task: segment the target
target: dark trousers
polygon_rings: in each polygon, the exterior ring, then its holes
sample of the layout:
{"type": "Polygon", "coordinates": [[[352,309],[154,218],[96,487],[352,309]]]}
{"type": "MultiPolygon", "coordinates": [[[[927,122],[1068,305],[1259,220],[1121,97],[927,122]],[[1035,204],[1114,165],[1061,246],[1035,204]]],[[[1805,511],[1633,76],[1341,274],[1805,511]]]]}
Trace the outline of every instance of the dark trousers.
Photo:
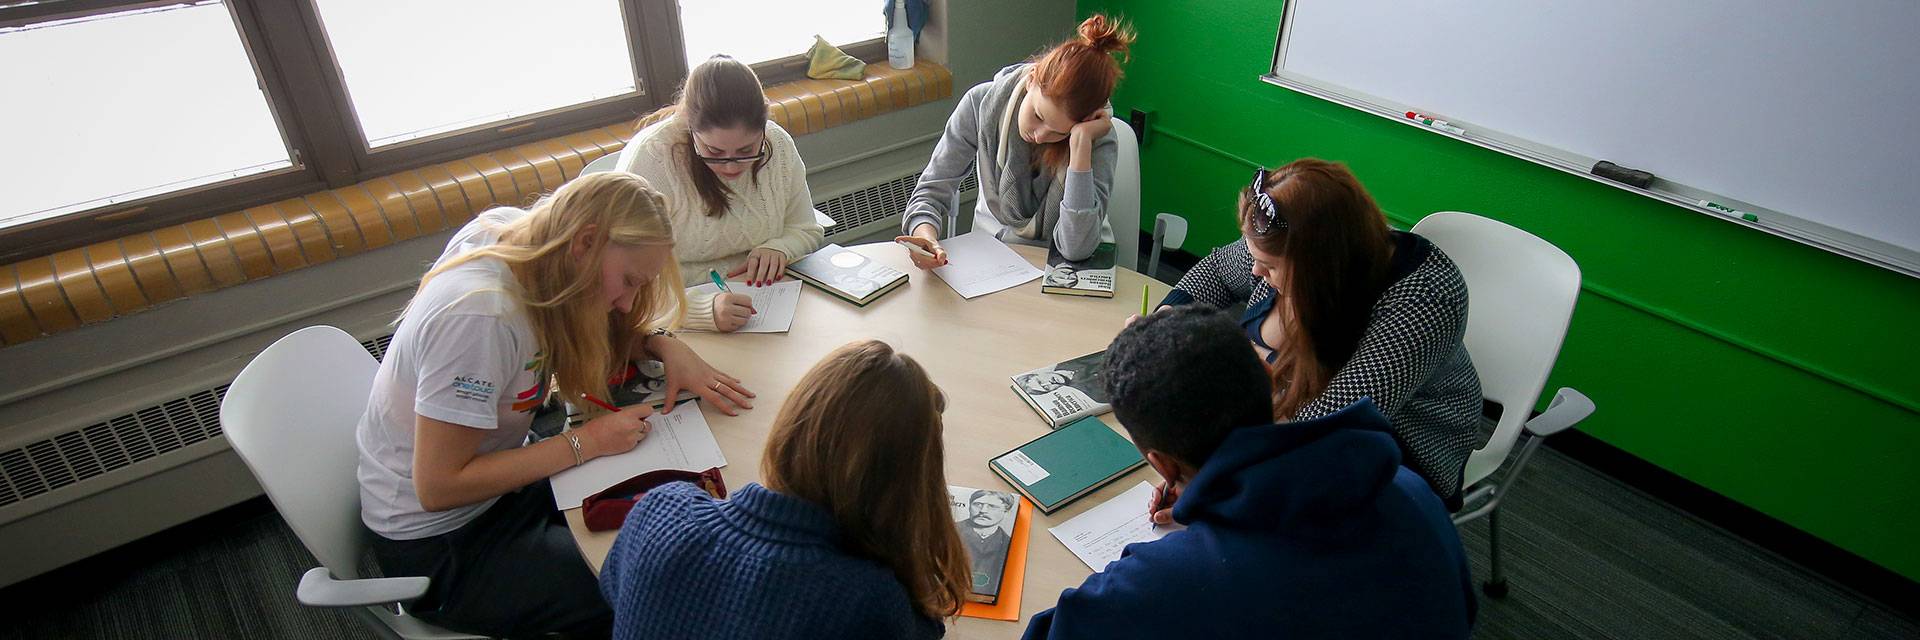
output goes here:
{"type": "Polygon", "coordinates": [[[481,516],[452,532],[418,540],[394,541],[369,532],[375,557],[387,576],[428,576],[432,581],[426,596],[406,607],[409,613],[423,620],[456,631],[500,637],[530,637],[556,632],[577,637],[603,637],[610,634],[612,615],[555,502],[548,481],[539,481],[503,496],[481,516]]]}

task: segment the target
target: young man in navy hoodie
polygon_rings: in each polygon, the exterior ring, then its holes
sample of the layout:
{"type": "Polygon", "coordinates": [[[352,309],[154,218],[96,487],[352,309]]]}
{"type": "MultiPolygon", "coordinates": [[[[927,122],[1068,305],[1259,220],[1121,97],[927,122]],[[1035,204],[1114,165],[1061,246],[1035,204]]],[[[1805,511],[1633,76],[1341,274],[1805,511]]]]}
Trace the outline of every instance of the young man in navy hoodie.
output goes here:
{"type": "Polygon", "coordinates": [[[1403,466],[1386,419],[1367,399],[1315,421],[1272,423],[1270,378],[1238,325],[1215,311],[1185,306],[1143,317],[1121,332],[1107,350],[1107,386],[1115,414],[1173,495],[1171,518],[1187,527],[1157,541],[1130,545],[1119,559],[1062,594],[1056,607],[1033,617],[1025,638],[1165,638],[1188,637],[1340,638],[1467,638],[1477,609],[1462,545],[1441,503],[1418,475],[1403,466]]]}

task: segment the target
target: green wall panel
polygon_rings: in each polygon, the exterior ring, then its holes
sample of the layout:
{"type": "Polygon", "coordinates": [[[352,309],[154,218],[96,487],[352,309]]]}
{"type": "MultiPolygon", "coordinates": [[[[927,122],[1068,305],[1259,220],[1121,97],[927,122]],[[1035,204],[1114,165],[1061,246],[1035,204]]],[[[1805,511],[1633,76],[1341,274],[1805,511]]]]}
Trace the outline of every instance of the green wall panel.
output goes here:
{"type": "Polygon", "coordinates": [[[1251,162],[1274,165],[1310,155],[1349,163],[1397,225],[1407,226],[1430,211],[1463,210],[1500,219],[1553,242],[1581,263],[1585,287],[1550,388],[1573,385],[1594,398],[1600,410],[1580,428],[1615,446],[1911,578],[1920,579],[1920,555],[1909,542],[1920,535],[1920,341],[1920,281],[1823,251],[1262,82],[1274,51],[1281,3],[1248,1],[1080,0],[1080,15],[1102,10],[1130,17],[1140,34],[1114,104],[1121,113],[1134,108],[1154,111],[1153,129],[1141,150],[1144,224],[1157,212],[1177,212],[1193,222],[1186,249],[1199,255],[1238,237],[1231,213],[1236,191],[1251,178],[1251,162]]]}

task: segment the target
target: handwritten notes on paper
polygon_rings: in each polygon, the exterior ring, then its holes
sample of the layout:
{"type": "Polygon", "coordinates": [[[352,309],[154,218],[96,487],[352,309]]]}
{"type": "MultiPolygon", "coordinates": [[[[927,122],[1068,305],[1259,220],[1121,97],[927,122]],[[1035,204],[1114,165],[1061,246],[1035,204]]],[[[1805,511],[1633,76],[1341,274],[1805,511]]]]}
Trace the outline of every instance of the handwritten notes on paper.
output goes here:
{"type": "MultiPolygon", "coordinates": [[[[741,282],[729,282],[728,286],[733,293],[745,294],[751,299],[755,314],[736,332],[743,333],[783,333],[789,331],[794,318],[802,285],[799,280],[785,280],[765,286],[751,287],[741,282]]],[[[718,294],[720,289],[708,283],[692,287],[692,291],[708,294],[718,294]]]]}
{"type": "Polygon", "coordinates": [[[947,252],[949,263],[932,271],[964,298],[969,299],[1020,285],[1041,277],[1042,272],[998,239],[983,230],[943,240],[940,245],[947,252]]]}
{"type": "Polygon", "coordinates": [[[1058,526],[1050,528],[1049,532],[1096,573],[1121,557],[1122,551],[1128,544],[1158,540],[1168,533],[1185,528],[1179,525],[1157,526],[1152,524],[1148,508],[1154,497],[1155,491],[1152,485],[1144,481],[1115,498],[1096,506],[1058,526]]]}
{"type": "Polygon", "coordinates": [[[726,466],[726,461],[697,403],[684,403],[670,414],[655,414],[646,419],[653,425],[651,431],[635,448],[625,453],[598,458],[550,477],[557,509],[564,510],[581,506],[584,498],[640,474],[663,469],[697,471],[726,466]]]}

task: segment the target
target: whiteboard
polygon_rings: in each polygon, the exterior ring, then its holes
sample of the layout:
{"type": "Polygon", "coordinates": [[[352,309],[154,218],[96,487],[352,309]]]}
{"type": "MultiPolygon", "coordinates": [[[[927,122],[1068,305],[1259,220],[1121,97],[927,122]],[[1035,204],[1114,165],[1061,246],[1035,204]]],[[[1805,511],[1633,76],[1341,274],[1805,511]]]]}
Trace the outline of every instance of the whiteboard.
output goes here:
{"type": "Polygon", "coordinates": [[[1599,159],[1652,173],[1660,178],[1648,189],[1595,180],[1920,277],[1920,3],[1913,0],[1840,0],[1833,2],[1769,2],[1762,0],[1615,0],[1604,2],[1510,0],[1288,0],[1270,82],[1584,176],[1599,159]],[[1448,127],[1430,127],[1404,117],[1408,110],[1445,120],[1448,127]],[[1702,199],[1751,214],[1754,221],[1699,205],[1702,199]]]}

